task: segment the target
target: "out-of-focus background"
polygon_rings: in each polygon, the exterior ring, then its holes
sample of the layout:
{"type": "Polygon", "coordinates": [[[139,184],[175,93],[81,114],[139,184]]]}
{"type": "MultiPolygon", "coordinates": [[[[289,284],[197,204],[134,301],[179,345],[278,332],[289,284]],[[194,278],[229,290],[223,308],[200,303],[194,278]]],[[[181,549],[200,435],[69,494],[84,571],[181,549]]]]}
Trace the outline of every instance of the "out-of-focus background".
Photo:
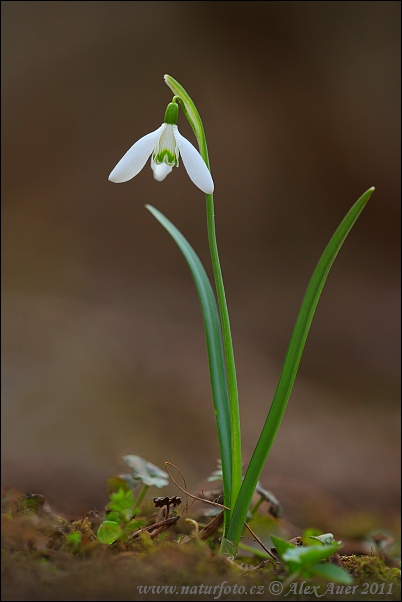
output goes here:
{"type": "MultiPolygon", "coordinates": [[[[161,124],[171,95],[162,78],[168,72],[184,86],[197,104],[206,130],[215,189],[217,231],[236,353],[244,443],[244,461],[248,462],[269,407],[303,293],[320,254],[348,208],[371,185],[377,189],[336,260],[322,295],[286,414],[261,479],[274,492],[294,519],[302,502],[326,500],[336,508],[354,508],[389,516],[399,508],[399,434],[400,2],[18,2],[2,1],[3,281],[3,483],[44,494],[58,509],[75,514],[106,503],[106,478],[124,470],[120,457],[135,453],[161,466],[167,459],[182,468],[190,489],[197,492],[215,466],[218,450],[201,313],[187,265],[167,234],[143,206],[148,202],[163,212],[189,239],[210,272],[203,194],[191,183],[182,165],[162,183],[154,181],[148,164],[134,180],[116,186],[107,176],[131,144],[161,124]]],[[[179,130],[195,144],[189,124],[180,114],[179,130]]]]}

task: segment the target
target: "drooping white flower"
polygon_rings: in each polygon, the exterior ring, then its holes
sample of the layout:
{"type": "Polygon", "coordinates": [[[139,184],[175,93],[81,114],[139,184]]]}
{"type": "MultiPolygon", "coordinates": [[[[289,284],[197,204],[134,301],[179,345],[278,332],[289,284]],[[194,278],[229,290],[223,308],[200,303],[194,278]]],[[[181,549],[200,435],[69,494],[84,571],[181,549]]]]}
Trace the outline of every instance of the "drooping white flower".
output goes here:
{"type": "Polygon", "coordinates": [[[138,140],[126,153],[109,175],[109,180],[115,183],[125,182],[133,178],[142,170],[150,156],[154,178],[158,181],[163,181],[172,170],[173,166],[179,166],[179,156],[181,156],[183,163],[190,178],[197,187],[207,194],[213,194],[214,184],[209,169],[201,156],[194,146],[184,137],[179,133],[177,125],[178,107],[176,103],[170,103],[166,110],[164,122],[159,128],[138,140]]]}

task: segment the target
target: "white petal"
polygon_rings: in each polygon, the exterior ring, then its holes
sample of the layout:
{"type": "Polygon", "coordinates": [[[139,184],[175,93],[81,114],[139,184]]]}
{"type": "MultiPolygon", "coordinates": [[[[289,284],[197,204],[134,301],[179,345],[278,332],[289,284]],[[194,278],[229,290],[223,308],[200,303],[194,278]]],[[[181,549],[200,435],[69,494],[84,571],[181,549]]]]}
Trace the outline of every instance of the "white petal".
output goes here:
{"type": "Polygon", "coordinates": [[[177,126],[174,126],[174,135],[185,167],[190,178],[197,187],[207,194],[212,194],[214,190],[214,184],[210,173],[202,157],[193,145],[179,133],[177,126]]]}
{"type": "Polygon", "coordinates": [[[165,128],[167,124],[163,124],[158,129],[153,132],[146,135],[136,142],[126,153],[111,172],[108,179],[113,182],[120,183],[128,181],[138,174],[143,168],[165,128]]]}
{"type": "Polygon", "coordinates": [[[163,181],[172,170],[172,166],[170,166],[164,163],[160,164],[156,164],[153,159],[152,157],[151,159],[151,167],[153,171],[154,178],[158,181],[163,181]]]}

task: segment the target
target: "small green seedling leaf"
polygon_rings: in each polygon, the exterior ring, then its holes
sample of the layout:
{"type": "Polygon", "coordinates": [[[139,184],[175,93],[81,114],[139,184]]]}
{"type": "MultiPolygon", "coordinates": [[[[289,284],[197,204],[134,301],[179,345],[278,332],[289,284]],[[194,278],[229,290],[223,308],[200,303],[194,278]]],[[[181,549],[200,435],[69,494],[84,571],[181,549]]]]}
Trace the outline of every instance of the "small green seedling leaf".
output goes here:
{"type": "Polygon", "coordinates": [[[322,535],[322,531],[320,529],[309,527],[304,530],[301,537],[304,545],[308,546],[312,545],[316,545],[315,542],[311,541],[311,537],[313,536],[317,536],[322,535]]]}
{"type": "MultiPolygon", "coordinates": [[[[117,522],[128,522],[132,517],[134,510],[134,499],[133,494],[131,490],[127,490],[119,489],[118,491],[110,494],[111,501],[107,504],[107,508],[121,517],[121,521],[117,522]]],[[[109,521],[111,519],[108,517],[109,521]]]]}
{"type": "Polygon", "coordinates": [[[331,545],[336,544],[341,545],[342,541],[336,542],[332,533],[325,533],[327,534],[315,535],[309,535],[310,539],[314,539],[319,541],[324,545],[331,545]]]}
{"type": "MultiPolygon", "coordinates": [[[[292,579],[298,577],[303,578],[310,578],[314,576],[320,577],[327,580],[347,585],[353,582],[353,580],[347,571],[333,564],[323,562],[338,551],[340,547],[336,541],[333,545],[295,546],[284,540],[271,535],[271,539],[284,566],[292,579]]],[[[325,534],[328,540],[330,534],[325,534]]]]}
{"type": "Polygon", "coordinates": [[[140,482],[148,486],[155,486],[159,488],[167,486],[169,482],[166,472],[162,470],[153,464],[136,455],[128,455],[123,457],[123,461],[132,471],[132,478],[139,484],[140,482]]]}
{"type": "Polygon", "coordinates": [[[118,540],[122,533],[122,531],[117,523],[109,520],[105,520],[99,527],[97,533],[98,540],[102,543],[110,545],[111,544],[118,540]]]}
{"type": "Polygon", "coordinates": [[[120,524],[121,520],[120,514],[118,512],[112,511],[107,513],[106,520],[110,521],[115,522],[118,524],[120,524]]]}
{"type": "Polygon", "coordinates": [[[303,565],[310,565],[326,559],[333,555],[339,550],[339,546],[335,545],[330,546],[297,546],[287,550],[282,555],[282,557],[285,562],[291,561],[303,565]]]}

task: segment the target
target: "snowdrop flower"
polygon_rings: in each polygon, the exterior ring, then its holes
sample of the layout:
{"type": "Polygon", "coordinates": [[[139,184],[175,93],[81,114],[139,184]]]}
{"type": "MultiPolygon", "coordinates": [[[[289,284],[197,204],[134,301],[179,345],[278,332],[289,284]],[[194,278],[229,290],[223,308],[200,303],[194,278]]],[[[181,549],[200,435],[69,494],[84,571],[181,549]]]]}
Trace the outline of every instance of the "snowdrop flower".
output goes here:
{"type": "Polygon", "coordinates": [[[162,181],[172,170],[173,166],[179,166],[179,154],[180,154],[189,177],[197,187],[207,194],[213,194],[214,184],[209,169],[200,154],[190,142],[179,133],[177,125],[178,111],[178,105],[173,102],[167,107],[163,124],[155,131],[146,135],[136,142],[126,153],[109,175],[109,180],[115,183],[125,182],[136,176],[143,168],[151,155],[151,166],[155,180],[162,181]]]}

